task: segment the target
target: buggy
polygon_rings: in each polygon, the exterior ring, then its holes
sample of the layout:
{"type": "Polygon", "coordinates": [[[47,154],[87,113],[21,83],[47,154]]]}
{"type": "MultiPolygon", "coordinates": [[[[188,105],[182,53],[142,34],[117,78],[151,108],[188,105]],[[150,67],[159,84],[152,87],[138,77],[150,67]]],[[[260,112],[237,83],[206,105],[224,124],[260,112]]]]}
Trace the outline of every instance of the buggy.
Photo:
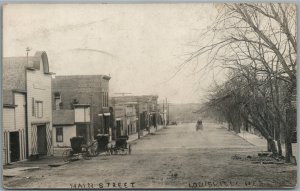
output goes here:
{"type": "Polygon", "coordinates": [[[202,120],[198,120],[196,124],[196,131],[201,130],[203,130],[203,125],[202,120]]]}
{"type": "Polygon", "coordinates": [[[112,154],[128,154],[130,155],[132,150],[131,148],[131,144],[127,143],[127,141],[129,137],[127,136],[119,136],[116,140],[115,145],[113,145],[112,144],[111,149],[110,148],[112,154]]]}
{"type": "Polygon", "coordinates": [[[99,153],[97,148],[98,146],[96,139],[87,144],[84,144],[84,138],[81,136],[77,136],[79,137],[74,137],[70,139],[71,144],[71,148],[69,149],[67,149],[63,152],[62,157],[65,162],[67,162],[80,159],[81,157],[86,160],[92,159],[90,158],[93,156],[97,156],[99,153]]]}
{"type": "Polygon", "coordinates": [[[109,143],[109,135],[107,134],[98,134],[96,137],[96,139],[98,143],[98,153],[103,152],[104,152],[108,155],[112,154],[111,153],[111,147],[109,143]]]}

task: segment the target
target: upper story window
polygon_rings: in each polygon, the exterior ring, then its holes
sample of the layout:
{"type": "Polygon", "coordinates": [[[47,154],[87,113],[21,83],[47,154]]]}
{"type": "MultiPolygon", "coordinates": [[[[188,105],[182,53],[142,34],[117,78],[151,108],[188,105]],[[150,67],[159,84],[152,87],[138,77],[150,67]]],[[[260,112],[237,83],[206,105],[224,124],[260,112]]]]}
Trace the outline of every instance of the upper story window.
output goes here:
{"type": "Polygon", "coordinates": [[[55,109],[55,110],[59,110],[62,109],[61,95],[60,92],[55,92],[54,95],[55,109]]]}
{"type": "Polygon", "coordinates": [[[35,116],[35,101],[33,97],[32,100],[32,116],[35,116]]]}
{"type": "Polygon", "coordinates": [[[43,117],[43,102],[41,101],[36,101],[36,109],[37,107],[36,112],[36,117],[41,118],[43,117]]]}
{"type": "Polygon", "coordinates": [[[108,107],[108,92],[106,92],[106,107],[108,107]]]}
{"type": "Polygon", "coordinates": [[[103,92],[102,101],[102,106],[104,107],[108,107],[108,92],[103,92]]]}

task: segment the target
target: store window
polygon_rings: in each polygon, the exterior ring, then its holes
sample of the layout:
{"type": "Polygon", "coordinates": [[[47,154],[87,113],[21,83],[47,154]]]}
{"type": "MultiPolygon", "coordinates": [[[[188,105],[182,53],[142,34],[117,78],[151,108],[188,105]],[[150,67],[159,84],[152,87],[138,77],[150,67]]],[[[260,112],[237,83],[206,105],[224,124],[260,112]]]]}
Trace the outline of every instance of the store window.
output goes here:
{"type": "Polygon", "coordinates": [[[56,142],[63,142],[63,127],[58,127],[60,128],[56,128],[56,142]]]}

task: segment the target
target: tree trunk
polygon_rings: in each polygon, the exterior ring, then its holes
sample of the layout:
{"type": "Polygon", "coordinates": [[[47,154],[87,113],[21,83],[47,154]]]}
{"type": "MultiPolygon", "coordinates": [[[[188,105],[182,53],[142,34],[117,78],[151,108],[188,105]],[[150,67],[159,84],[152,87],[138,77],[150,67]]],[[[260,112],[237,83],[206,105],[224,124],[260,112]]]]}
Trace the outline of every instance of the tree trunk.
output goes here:
{"type": "Polygon", "coordinates": [[[273,153],[273,154],[277,156],[278,153],[277,150],[276,146],[275,141],[271,139],[267,139],[268,147],[268,151],[273,153]]]}
{"type": "Polygon", "coordinates": [[[292,152],[292,148],[290,132],[290,127],[288,123],[286,130],[285,128],[285,148],[286,152],[285,155],[285,159],[286,163],[290,163],[291,162],[292,152]]]}
{"type": "Polygon", "coordinates": [[[285,140],[286,158],[286,162],[289,163],[291,162],[291,157],[293,156],[292,149],[292,144],[291,135],[292,135],[291,131],[293,130],[292,126],[294,125],[293,122],[293,112],[294,112],[292,108],[292,95],[294,95],[294,91],[296,86],[295,79],[289,88],[288,88],[286,100],[287,105],[286,114],[286,119],[287,125],[285,131],[285,140]]]}
{"type": "Polygon", "coordinates": [[[278,154],[280,156],[282,156],[282,148],[280,139],[277,140],[278,154]]]}

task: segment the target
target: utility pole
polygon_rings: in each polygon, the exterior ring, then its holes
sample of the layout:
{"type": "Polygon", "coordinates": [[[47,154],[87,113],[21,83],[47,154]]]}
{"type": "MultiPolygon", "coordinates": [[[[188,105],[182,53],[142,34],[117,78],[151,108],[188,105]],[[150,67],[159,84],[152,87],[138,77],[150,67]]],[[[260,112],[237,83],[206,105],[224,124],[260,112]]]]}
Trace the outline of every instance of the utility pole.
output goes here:
{"type": "Polygon", "coordinates": [[[164,104],[164,99],[163,101],[163,124],[165,128],[166,126],[166,122],[165,111],[164,107],[165,109],[164,104]]]}
{"type": "Polygon", "coordinates": [[[170,103],[168,103],[167,113],[168,115],[167,117],[168,121],[168,125],[169,123],[169,109],[170,103]]]}
{"type": "Polygon", "coordinates": [[[93,119],[93,93],[91,93],[90,98],[90,103],[91,101],[90,106],[90,129],[89,127],[90,131],[90,133],[89,131],[91,137],[88,138],[93,140],[94,138],[94,126],[93,122],[94,124],[93,119]]]}
{"type": "Polygon", "coordinates": [[[28,62],[29,51],[31,51],[31,48],[27,47],[26,49],[27,55],[27,67],[28,65],[28,64],[29,60],[28,62]]]}
{"type": "MultiPolygon", "coordinates": [[[[30,157],[29,156],[29,152],[28,137],[28,125],[29,127],[28,122],[28,112],[25,112],[26,117],[25,119],[26,123],[25,130],[25,135],[26,141],[25,139],[26,147],[26,158],[30,157]]],[[[26,48],[27,56],[27,67],[28,65],[28,59],[29,51],[32,50],[28,47],[26,48]]],[[[26,98],[27,100],[27,94],[25,94],[26,98]]],[[[55,148],[53,147],[52,147],[53,149],[55,148]]]]}
{"type": "Polygon", "coordinates": [[[169,123],[169,119],[168,108],[168,102],[166,97],[166,127],[169,123]]]}
{"type": "Polygon", "coordinates": [[[141,122],[140,119],[141,121],[140,117],[140,113],[139,109],[140,105],[140,100],[138,96],[137,101],[137,112],[136,112],[138,115],[137,114],[138,120],[137,126],[138,124],[137,128],[138,132],[138,139],[140,139],[140,126],[141,122]]]}

